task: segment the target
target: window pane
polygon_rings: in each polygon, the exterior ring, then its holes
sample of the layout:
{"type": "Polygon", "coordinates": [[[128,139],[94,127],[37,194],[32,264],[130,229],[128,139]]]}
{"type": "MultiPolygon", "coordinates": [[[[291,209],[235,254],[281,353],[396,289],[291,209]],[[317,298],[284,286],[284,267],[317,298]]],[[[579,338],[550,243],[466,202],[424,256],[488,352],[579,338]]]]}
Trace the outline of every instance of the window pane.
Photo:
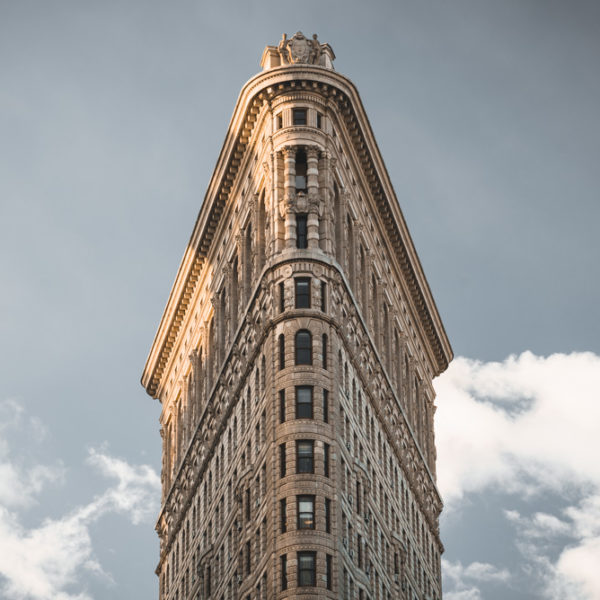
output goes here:
{"type": "Polygon", "coordinates": [[[306,125],[306,110],[304,109],[294,109],[293,112],[293,124],[296,125],[306,125]]]}
{"type": "Polygon", "coordinates": [[[314,473],[313,443],[313,441],[301,440],[297,442],[297,473],[314,473]]]}
{"type": "Polygon", "coordinates": [[[315,586],[315,571],[316,553],[312,552],[298,552],[298,586],[315,586]]]}
{"type": "Polygon", "coordinates": [[[310,308],[310,279],[306,278],[300,278],[295,280],[295,290],[296,308],[310,308]]]}
{"type": "Polygon", "coordinates": [[[312,365],[312,337],[310,332],[306,330],[301,330],[296,335],[295,339],[296,347],[295,346],[296,354],[296,365],[312,365]]]}
{"type": "Polygon", "coordinates": [[[314,514],[314,496],[298,496],[298,504],[297,508],[298,518],[298,529],[315,529],[314,514]]]}
{"type": "Polygon", "coordinates": [[[296,214],[297,234],[297,248],[302,249],[307,249],[307,214],[296,214]]]}
{"type": "Polygon", "coordinates": [[[296,389],[296,418],[313,418],[312,386],[298,386],[296,389]]]}

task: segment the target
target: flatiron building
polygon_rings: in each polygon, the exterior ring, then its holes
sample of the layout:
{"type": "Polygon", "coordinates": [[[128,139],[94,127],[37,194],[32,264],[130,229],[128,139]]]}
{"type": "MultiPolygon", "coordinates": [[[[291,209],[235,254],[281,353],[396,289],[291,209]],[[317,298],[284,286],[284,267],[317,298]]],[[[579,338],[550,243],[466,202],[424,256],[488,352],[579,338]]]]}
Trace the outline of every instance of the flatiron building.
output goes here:
{"type": "Polygon", "coordinates": [[[299,32],[262,52],[261,71],[244,85],[144,369],[142,383],[149,395],[161,401],[162,471],[162,504],[156,527],[161,542],[157,571],[161,600],[324,598],[371,600],[441,598],[439,515],[443,504],[436,488],[433,379],[447,368],[452,351],[355,85],[333,69],[333,48],[299,32]]]}

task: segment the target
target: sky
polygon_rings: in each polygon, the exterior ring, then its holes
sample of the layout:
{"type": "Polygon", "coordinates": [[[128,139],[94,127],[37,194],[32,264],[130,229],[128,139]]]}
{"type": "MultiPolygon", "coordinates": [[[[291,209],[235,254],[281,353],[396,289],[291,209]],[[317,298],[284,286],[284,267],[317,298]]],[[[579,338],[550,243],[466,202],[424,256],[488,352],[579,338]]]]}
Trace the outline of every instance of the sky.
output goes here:
{"type": "Polygon", "coordinates": [[[264,2],[136,1],[0,1],[0,394],[0,597],[10,600],[133,600],[157,597],[155,517],[158,511],[160,454],[159,403],[146,395],[138,380],[219,152],[241,86],[258,71],[263,47],[299,30],[331,44],[337,56],[334,67],[356,83],[457,358],[437,382],[438,485],[446,504],[441,520],[445,600],[595,600],[600,598],[600,322],[599,239],[595,232],[600,221],[600,3],[579,1],[493,0],[264,2]]]}

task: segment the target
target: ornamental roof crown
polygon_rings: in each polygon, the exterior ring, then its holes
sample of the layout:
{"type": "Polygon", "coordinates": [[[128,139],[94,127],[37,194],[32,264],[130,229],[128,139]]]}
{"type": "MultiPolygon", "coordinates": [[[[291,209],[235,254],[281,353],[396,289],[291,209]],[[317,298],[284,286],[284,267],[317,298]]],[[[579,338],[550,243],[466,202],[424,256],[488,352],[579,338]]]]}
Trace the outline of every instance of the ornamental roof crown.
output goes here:
{"type": "Polygon", "coordinates": [[[302,32],[297,32],[291,38],[287,39],[287,34],[283,34],[278,46],[266,46],[261,59],[261,67],[265,70],[281,66],[310,64],[311,65],[318,65],[326,68],[333,69],[333,61],[335,57],[333,50],[329,44],[321,44],[317,38],[317,34],[313,34],[312,39],[307,38],[302,32]]]}

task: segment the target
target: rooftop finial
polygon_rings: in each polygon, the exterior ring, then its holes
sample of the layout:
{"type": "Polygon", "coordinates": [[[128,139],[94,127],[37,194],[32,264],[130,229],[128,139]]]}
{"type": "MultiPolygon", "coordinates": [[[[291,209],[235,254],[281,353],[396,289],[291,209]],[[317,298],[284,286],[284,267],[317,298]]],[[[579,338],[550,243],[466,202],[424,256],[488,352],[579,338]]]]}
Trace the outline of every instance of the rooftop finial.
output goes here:
{"type": "Polygon", "coordinates": [[[273,46],[267,46],[263,54],[263,58],[261,62],[262,69],[269,69],[278,66],[301,64],[319,65],[328,68],[334,68],[332,62],[335,56],[331,47],[327,44],[321,44],[318,39],[317,34],[313,34],[312,39],[307,38],[302,32],[298,31],[290,39],[285,32],[277,47],[273,46]]]}

